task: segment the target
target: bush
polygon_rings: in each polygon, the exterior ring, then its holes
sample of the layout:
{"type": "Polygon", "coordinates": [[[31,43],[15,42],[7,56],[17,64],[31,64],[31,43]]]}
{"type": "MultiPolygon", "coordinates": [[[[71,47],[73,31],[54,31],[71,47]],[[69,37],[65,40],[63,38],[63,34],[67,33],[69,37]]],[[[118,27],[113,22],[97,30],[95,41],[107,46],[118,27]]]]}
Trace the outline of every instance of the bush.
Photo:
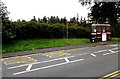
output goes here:
{"type": "MultiPolygon", "coordinates": [[[[39,38],[65,38],[67,37],[66,33],[67,35],[67,27],[63,24],[58,23],[56,24],[39,23],[38,23],[34,21],[29,21],[31,22],[12,22],[6,23],[10,25],[7,25],[5,26],[4,31],[10,32],[9,31],[9,30],[5,29],[10,27],[12,35],[6,34],[8,35],[5,35],[6,33],[3,34],[5,41],[7,41],[7,39],[13,39],[13,38],[17,40],[24,39],[39,38]],[[13,36],[12,38],[10,37],[13,36]]],[[[69,26],[68,31],[69,29],[69,38],[84,38],[89,37],[90,33],[89,30],[85,30],[87,29],[81,27],[69,26]]]]}
{"type": "Polygon", "coordinates": [[[86,28],[78,27],[73,27],[75,26],[69,28],[69,38],[89,38],[90,36],[90,31],[85,29],[86,28]]]}
{"type": "Polygon", "coordinates": [[[15,25],[14,23],[8,20],[8,18],[4,18],[2,21],[2,42],[4,43],[8,43],[12,41],[16,36],[16,32],[15,25]]]}
{"type": "Polygon", "coordinates": [[[52,37],[50,38],[65,38],[66,34],[66,26],[62,24],[54,24],[50,27],[53,28],[49,30],[51,30],[51,33],[52,37]]]}
{"type": "Polygon", "coordinates": [[[113,37],[117,37],[120,38],[120,21],[119,23],[112,25],[112,29],[113,27],[112,31],[113,37]]]}

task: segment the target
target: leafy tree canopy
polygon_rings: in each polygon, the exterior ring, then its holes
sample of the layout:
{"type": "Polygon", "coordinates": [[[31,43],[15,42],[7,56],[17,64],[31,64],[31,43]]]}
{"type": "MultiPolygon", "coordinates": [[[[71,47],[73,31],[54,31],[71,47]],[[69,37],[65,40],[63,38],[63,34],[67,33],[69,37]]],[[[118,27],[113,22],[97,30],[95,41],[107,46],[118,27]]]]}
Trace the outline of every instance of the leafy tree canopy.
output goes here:
{"type": "MultiPolygon", "coordinates": [[[[120,2],[94,2],[94,5],[90,7],[91,13],[88,14],[88,17],[95,23],[111,23],[112,24],[118,22],[118,20],[120,17],[120,2]]],[[[85,6],[89,4],[91,4],[91,2],[81,2],[80,1],[81,5],[85,5],[85,6]]]]}
{"type": "Polygon", "coordinates": [[[7,17],[10,12],[8,12],[7,7],[6,5],[5,7],[5,5],[1,0],[0,5],[0,18],[4,18],[7,17]]]}

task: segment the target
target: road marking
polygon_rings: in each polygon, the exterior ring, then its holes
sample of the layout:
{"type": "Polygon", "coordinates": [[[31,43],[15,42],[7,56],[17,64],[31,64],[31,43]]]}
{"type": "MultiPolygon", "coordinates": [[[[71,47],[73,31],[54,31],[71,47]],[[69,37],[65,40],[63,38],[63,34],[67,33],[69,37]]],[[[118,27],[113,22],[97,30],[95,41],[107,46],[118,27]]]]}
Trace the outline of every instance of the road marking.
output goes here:
{"type": "Polygon", "coordinates": [[[66,57],[56,58],[59,59],[71,58],[72,58],[76,56],[67,56],[66,57]]]}
{"type": "Polygon", "coordinates": [[[108,50],[102,50],[98,51],[94,52],[94,53],[98,53],[103,52],[108,50]]]}
{"type": "MultiPolygon", "coordinates": [[[[92,46],[86,47],[88,46],[79,48],[67,49],[66,49],[60,51],[65,51],[74,50],[87,48],[92,47],[96,47],[101,46],[103,45],[95,45],[97,46],[92,46]]],[[[43,53],[38,53],[26,55],[23,56],[30,56],[42,54],[47,53],[49,52],[45,52],[43,53]]],[[[2,60],[5,60],[9,58],[15,58],[13,57],[9,57],[5,58],[0,58],[0,62],[2,60]]],[[[116,45],[115,43],[114,45],[113,44],[110,45],[104,45],[107,46],[111,46],[111,45],[113,46],[116,45]]],[[[21,56],[15,56],[18,57],[23,57],[21,56]]],[[[55,52],[57,51],[53,51],[51,52],[55,52]]],[[[118,46],[120,46],[119,44],[118,46]]],[[[25,52],[27,52],[26,50],[25,52]]]]}
{"type": "Polygon", "coordinates": [[[107,50],[113,53],[115,53],[115,52],[111,50],[107,50]]]}
{"type": "Polygon", "coordinates": [[[116,71],[105,76],[103,77],[108,77],[119,72],[120,72],[120,70],[116,71]]]}
{"type": "Polygon", "coordinates": [[[1,58],[0,61],[2,61],[7,59],[9,58],[1,58]]]}
{"type": "Polygon", "coordinates": [[[5,60],[3,60],[3,61],[5,65],[8,65],[21,63],[26,63],[31,61],[32,62],[37,62],[37,60],[35,60],[35,59],[31,57],[22,56],[20,57],[9,58],[5,60]]]}
{"type": "Polygon", "coordinates": [[[108,46],[114,46],[112,47],[120,46],[119,44],[111,44],[109,45],[105,45],[108,46]]]}
{"type": "Polygon", "coordinates": [[[58,66],[70,63],[74,63],[75,62],[85,60],[83,59],[80,59],[76,60],[69,62],[62,63],[53,65],[43,67],[34,69],[27,71],[23,71],[15,73],[12,75],[17,75],[25,73],[34,71],[39,70],[45,69],[58,66]]]}
{"type": "Polygon", "coordinates": [[[83,55],[90,54],[90,52],[86,53],[84,53],[78,55],[83,55]]]}
{"type": "Polygon", "coordinates": [[[15,58],[26,57],[35,55],[44,54],[42,53],[38,53],[34,54],[26,55],[21,56],[17,56],[4,58],[0,58],[0,61],[7,60],[5,59],[15,58]]]}
{"type": "Polygon", "coordinates": [[[92,53],[90,54],[94,57],[96,57],[96,55],[92,53]]]}
{"type": "Polygon", "coordinates": [[[51,58],[60,57],[60,56],[71,55],[70,53],[64,53],[62,54],[51,56],[51,58]]]}
{"type": "Polygon", "coordinates": [[[89,48],[87,47],[82,47],[80,48],[75,48],[71,49],[61,50],[64,51],[68,51],[80,49],[89,48]]]}
{"type": "MultiPolygon", "coordinates": [[[[61,59],[55,59],[51,60],[45,61],[33,63],[32,65],[37,64],[50,62],[59,60],[61,59]]],[[[16,66],[8,68],[9,69],[20,68],[18,67],[28,66],[30,64],[25,64],[27,65],[16,66]]]]}
{"type": "MultiPolygon", "coordinates": [[[[54,61],[61,60],[67,58],[71,58],[76,56],[67,56],[69,57],[64,57],[51,60],[39,62],[33,63],[31,64],[34,65],[35,64],[46,63],[54,61]]],[[[10,67],[7,69],[12,69],[21,67],[31,65],[29,64],[25,64],[27,65],[22,65],[18,66],[10,67]]]]}
{"type": "Polygon", "coordinates": [[[27,66],[31,64],[37,63],[39,62],[31,62],[33,63],[24,64],[12,67],[6,68],[8,69],[12,69],[22,67],[27,66]]]}
{"type": "Polygon", "coordinates": [[[69,58],[65,58],[66,63],[67,62],[71,62],[67,59],[69,58]]]}
{"type": "Polygon", "coordinates": [[[28,71],[32,68],[32,64],[30,64],[27,68],[26,70],[28,71]]]}
{"type": "Polygon", "coordinates": [[[118,53],[118,51],[114,51],[111,53],[107,53],[103,54],[104,56],[112,54],[118,53]]]}
{"type": "Polygon", "coordinates": [[[104,56],[112,54],[115,54],[116,52],[112,53],[107,53],[103,54],[104,56]]]}
{"type": "Polygon", "coordinates": [[[116,73],[118,74],[113,75],[110,77],[108,78],[112,78],[117,76],[120,75],[120,73],[116,73]]]}
{"type": "Polygon", "coordinates": [[[18,56],[5,58],[0,59],[1,61],[10,59],[15,58],[27,57],[29,56],[25,55],[23,56],[18,56]]]}
{"type": "Polygon", "coordinates": [[[66,55],[72,55],[70,53],[66,53],[59,51],[54,51],[56,52],[51,52],[42,54],[42,56],[46,56],[52,58],[58,57],[66,55]]]}
{"type": "MultiPolygon", "coordinates": [[[[67,49],[61,50],[61,52],[64,51],[74,50],[87,48],[89,47],[83,47],[79,48],[67,49]]],[[[50,52],[45,52],[43,53],[38,53],[26,55],[23,56],[27,57],[25,56],[31,56],[37,55],[41,54],[39,55],[43,54],[48,53],[50,52]]],[[[11,58],[20,57],[24,57],[22,56],[15,56],[13,57],[1,58],[0,57],[0,61],[5,60],[11,58]]],[[[50,51],[53,52],[58,52],[56,51],[50,51]]],[[[58,49],[58,51],[59,51],[59,50],[58,49]]],[[[26,50],[26,52],[27,52],[27,51],[26,50]]]]}
{"type": "Polygon", "coordinates": [[[112,50],[116,49],[120,49],[118,47],[116,48],[112,48],[112,50]]]}
{"type": "Polygon", "coordinates": [[[85,60],[83,59],[77,59],[79,60],[70,61],[70,63],[74,63],[75,62],[85,60]]]}
{"type": "MultiPolygon", "coordinates": [[[[97,47],[95,46],[91,46],[87,47],[86,45],[86,47],[74,48],[61,50],[61,53],[63,51],[67,51],[74,50],[87,48],[92,47],[97,47]]],[[[38,53],[25,55],[23,56],[30,56],[42,54],[46,53],[50,53],[49,52],[45,52],[43,53],[38,53]]],[[[0,58],[0,60],[5,60],[11,58],[15,58],[13,57],[8,57],[6,58],[0,58]]],[[[17,57],[23,57],[21,56],[14,56],[17,57]]],[[[57,51],[53,51],[51,52],[55,52],[57,51]]],[[[100,46],[99,44],[98,46],[100,46]]],[[[27,52],[26,50],[25,52],[27,52]]],[[[59,50],[58,49],[58,51],[59,51],[59,50]]]]}
{"type": "Polygon", "coordinates": [[[107,78],[111,76],[120,72],[120,70],[118,70],[114,72],[104,76],[98,79],[102,79],[107,78]]]}

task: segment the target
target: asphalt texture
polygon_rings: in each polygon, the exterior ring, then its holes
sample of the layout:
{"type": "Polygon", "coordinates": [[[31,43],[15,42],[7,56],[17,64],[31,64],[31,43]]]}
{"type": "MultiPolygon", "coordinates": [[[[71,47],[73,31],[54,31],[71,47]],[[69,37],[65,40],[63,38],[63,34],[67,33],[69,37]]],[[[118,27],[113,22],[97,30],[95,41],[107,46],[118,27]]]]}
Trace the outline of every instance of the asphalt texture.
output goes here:
{"type": "Polygon", "coordinates": [[[118,41],[113,41],[101,42],[86,44],[77,45],[67,46],[59,47],[49,48],[39,49],[31,50],[16,52],[10,53],[2,54],[2,58],[10,57],[19,56],[26,55],[39,53],[43,53],[52,51],[65,50],[77,48],[91,47],[102,45],[113,44],[115,44],[120,43],[120,40],[116,40],[118,41]]]}
{"type": "MultiPolygon", "coordinates": [[[[28,55],[28,54],[25,55],[6,58],[1,59],[0,61],[2,61],[2,73],[3,79],[6,77],[11,78],[11,77],[16,79],[20,77],[90,77],[94,79],[94,78],[103,77],[103,76],[118,70],[119,68],[118,58],[120,51],[120,47],[119,49],[120,43],[117,41],[104,42],[81,45],[71,46],[65,46],[68,48],[62,47],[58,47],[57,49],[53,48],[49,49],[39,49],[35,51],[35,53],[32,52],[31,50],[32,53],[28,55]],[[41,51],[42,51],[45,50],[46,53],[40,52],[41,51]],[[58,51],[58,48],[62,48],[60,49],[58,51]],[[53,51],[52,49],[53,49],[55,50],[53,51]],[[82,47],[79,47],[80,46],[82,47]]],[[[9,54],[5,56],[10,56],[9,54]]]]}

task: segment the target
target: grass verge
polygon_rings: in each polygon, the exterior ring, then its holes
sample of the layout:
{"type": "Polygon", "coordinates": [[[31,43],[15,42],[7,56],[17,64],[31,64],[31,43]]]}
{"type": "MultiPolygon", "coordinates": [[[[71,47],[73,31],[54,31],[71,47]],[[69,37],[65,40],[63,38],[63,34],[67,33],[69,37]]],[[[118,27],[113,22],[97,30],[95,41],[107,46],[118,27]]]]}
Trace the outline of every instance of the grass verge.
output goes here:
{"type": "Polygon", "coordinates": [[[89,39],[83,38],[84,39],[79,39],[73,38],[75,39],[67,39],[69,40],[65,39],[36,39],[22,40],[14,41],[10,44],[6,44],[2,46],[2,51],[3,55],[5,53],[15,52],[19,51],[32,50],[37,49],[48,48],[55,47],[66,46],[75,45],[82,44],[86,44],[90,43],[89,39]]]}
{"type": "Polygon", "coordinates": [[[112,38],[112,40],[120,40],[120,38],[112,38]]]}

